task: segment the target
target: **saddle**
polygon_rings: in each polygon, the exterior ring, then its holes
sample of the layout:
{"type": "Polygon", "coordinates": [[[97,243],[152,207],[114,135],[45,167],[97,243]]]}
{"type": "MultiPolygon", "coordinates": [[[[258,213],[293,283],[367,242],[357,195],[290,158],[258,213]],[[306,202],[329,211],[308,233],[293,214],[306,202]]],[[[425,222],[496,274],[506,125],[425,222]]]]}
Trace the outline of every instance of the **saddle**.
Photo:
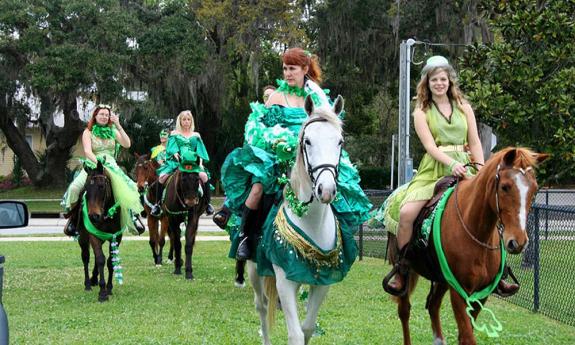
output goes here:
{"type": "Polygon", "coordinates": [[[407,247],[405,255],[407,259],[411,262],[411,266],[422,276],[432,281],[445,282],[433,245],[429,246],[428,243],[433,243],[432,238],[432,231],[427,239],[422,233],[422,227],[423,223],[432,213],[443,195],[447,189],[453,186],[458,182],[458,178],[453,176],[446,176],[437,182],[434,191],[434,195],[427,203],[420,212],[414,223],[414,229],[412,237],[407,247]]]}

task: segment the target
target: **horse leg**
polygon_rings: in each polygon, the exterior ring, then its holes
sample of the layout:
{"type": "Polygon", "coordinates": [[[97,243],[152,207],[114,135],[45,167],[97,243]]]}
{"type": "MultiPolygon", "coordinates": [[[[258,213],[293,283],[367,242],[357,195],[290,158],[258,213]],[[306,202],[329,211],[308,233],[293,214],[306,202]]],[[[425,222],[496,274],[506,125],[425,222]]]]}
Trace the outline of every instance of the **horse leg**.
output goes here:
{"type": "Polygon", "coordinates": [[[85,280],[84,281],[85,291],[90,291],[92,286],[90,281],[89,274],[89,269],[90,251],[89,242],[86,240],[82,240],[80,237],[79,243],[81,250],[81,258],[83,263],[85,280]]]}
{"type": "Polygon", "coordinates": [[[262,343],[264,345],[272,345],[269,337],[269,327],[267,317],[267,300],[264,293],[264,279],[257,274],[257,268],[256,264],[252,261],[248,261],[247,265],[248,271],[248,276],[250,280],[252,287],[254,291],[254,300],[255,306],[260,318],[261,329],[262,343]]]}
{"type": "Polygon", "coordinates": [[[106,260],[105,256],[102,249],[102,241],[101,241],[93,236],[90,236],[90,242],[95,255],[95,261],[98,269],[98,273],[99,277],[98,284],[100,288],[98,300],[101,302],[108,300],[108,297],[105,284],[104,271],[104,267],[106,260]]]}
{"type": "Polygon", "coordinates": [[[397,298],[398,304],[398,315],[401,321],[404,343],[404,345],[411,345],[409,325],[410,312],[411,306],[409,293],[406,293],[403,297],[397,298]]]}
{"type": "Polygon", "coordinates": [[[326,296],[330,286],[324,285],[319,286],[315,286],[310,286],[309,297],[307,304],[307,308],[306,317],[302,324],[302,329],[304,334],[305,340],[305,344],[308,344],[315,330],[316,326],[316,322],[319,311],[320,306],[323,302],[326,296]]]}
{"type": "Polygon", "coordinates": [[[186,231],[185,256],[185,263],[186,279],[191,280],[193,279],[193,272],[192,261],[193,249],[197,233],[199,218],[199,213],[198,207],[194,207],[189,213],[187,226],[186,231]]]}
{"type": "Polygon", "coordinates": [[[241,288],[245,287],[245,281],[244,276],[246,261],[244,260],[236,260],[236,267],[235,265],[236,271],[235,281],[234,285],[239,288],[241,288]]]}
{"type": "MultiPolygon", "coordinates": [[[[158,258],[160,265],[162,264],[162,257],[163,249],[165,245],[165,237],[168,232],[168,218],[166,217],[162,217],[160,225],[159,245],[158,258]]],[[[171,244],[170,245],[170,254],[168,262],[171,263],[172,259],[173,259],[173,252],[171,244]]]]}
{"type": "Polygon", "coordinates": [[[446,344],[443,336],[441,327],[440,314],[439,316],[442,300],[448,289],[447,284],[435,282],[431,282],[431,286],[429,294],[427,298],[426,308],[427,308],[430,316],[432,327],[433,334],[434,338],[433,345],[444,345],[446,344]]]}
{"type": "MultiPolygon", "coordinates": [[[[305,338],[299,319],[297,309],[297,294],[300,284],[289,280],[286,278],[285,273],[279,266],[273,265],[276,278],[276,286],[279,298],[280,298],[282,309],[284,313],[288,334],[288,345],[305,345],[305,338]]],[[[269,303],[276,303],[276,301],[269,301],[269,303]]]]}
{"type": "Polygon", "coordinates": [[[169,231],[170,242],[173,243],[175,254],[175,258],[174,262],[175,268],[173,273],[177,275],[181,274],[182,259],[181,258],[181,249],[180,230],[179,226],[181,222],[181,217],[169,217],[169,228],[168,233],[169,231]]]}
{"type": "Polygon", "coordinates": [[[455,290],[450,288],[451,303],[455,318],[458,328],[458,343],[461,345],[477,345],[476,341],[474,337],[471,322],[466,312],[467,304],[463,299],[455,290]]]}
{"type": "Polygon", "coordinates": [[[112,259],[112,247],[110,242],[109,249],[109,255],[107,261],[108,274],[108,278],[106,286],[107,293],[108,295],[112,295],[113,283],[113,275],[114,271],[112,259]]]}
{"type": "Polygon", "coordinates": [[[158,236],[159,238],[158,229],[158,219],[151,216],[147,216],[147,221],[149,232],[149,244],[151,248],[154,262],[155,266],[160,266],[162,261],[158,262],[159,256],[158,249],[158,236]]]}

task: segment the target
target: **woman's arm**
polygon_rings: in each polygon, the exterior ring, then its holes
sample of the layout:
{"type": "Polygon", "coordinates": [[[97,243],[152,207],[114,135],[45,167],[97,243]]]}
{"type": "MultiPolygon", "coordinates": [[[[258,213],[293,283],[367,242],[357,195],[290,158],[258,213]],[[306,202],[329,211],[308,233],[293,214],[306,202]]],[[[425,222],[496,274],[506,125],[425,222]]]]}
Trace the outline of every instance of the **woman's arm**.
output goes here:
{"type": "Polygon", "coordinates": [[[119,121],[119,116],[113,113],[112,113],[110,117],[111,122],[115,125],[116,129],[115,134],[115,138],[118,143],[123,147],[128,149],[131,145],[131,143],[130,139],[124,130],[119,121]]]}
{"type": "Polygon", "coordinates": [[[429,154],[436,160],[448,167],[451,167],[452,174],[456,176],[462,176],[465,174],[466,170],[461,162],[455,163],[453,159],[445,153],[439,150],[433,138],[427,122],[425,113],[420,109],[416,109],[413,114],[414,118],[414,124],[416,132],[426,151],[429,154]]]}
{"type": "Polygon", "coordinates": [[[279,105],[287,107],[287,106],[285,98],[281,92],[277,92],[277,91],[270,96],[268,100],[265,104],[266,107],[269,107],[273,105],[279,105]]]}
{"type": "MultiPolygon", "coordinates": [[[[467,120],[468,128],[468,138],[467,138],[471,153],[472,161],[477,163],[484,164],[484,155],[480,139],[479,138],[476,120],[474,115],[474,111],[469,103],[463,104],[463,109],[467,120]]],[[[481,170],[481,164],[476,168],[481,170]]]]}
{"type": "Polygon", "coordinates": [[[95,163],[97,163],[97,159],[95,155],[92,150],[91,139],[91,131],[87,129],[86,128],[82,134],[82,143],[85,156],[88,159],[95,163]]]}
{"type": "Polygon", "coordinates": [[[179,156],[179,147],[178,145],[175,137],[178,133],[176,130],[172,131],[168,139],[166,147],[166,158],[169,159],[173,159],[177,161],[179,161],[180,157],[179,156]]]}

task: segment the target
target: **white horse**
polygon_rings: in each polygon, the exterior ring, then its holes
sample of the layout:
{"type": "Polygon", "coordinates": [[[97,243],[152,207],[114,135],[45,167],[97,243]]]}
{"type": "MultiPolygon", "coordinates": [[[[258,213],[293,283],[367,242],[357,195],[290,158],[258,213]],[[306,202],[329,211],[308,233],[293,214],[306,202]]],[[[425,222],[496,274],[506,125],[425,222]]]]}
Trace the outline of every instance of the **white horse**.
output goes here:
{"type": "MultiPolygon", "coordinates": [[[[338,168],[343,142],[341,122],[337,115],[343,111],[343,98],[339,95],[332,108],[325,102],[317,108],[309,95],[305,100],[305,110],[309,117],[300,130],[298,149],[296,159],[287,188],[291,187],[298,201],[310,207],[300,218],[290,207],[286,197],[277,214],[285,217],[284,221],[290,222],[306,234],[321,251],[335,253],[336,264],[340,259],[337,252],[341,243],[338,226],[330,204],[335,198],[337,190],[336,182],[338,173],[338,168]]],[[[260,317],[262,341],[263,345],[270,345],[269,332],[277,302],[278,295],[285,317],[288,334],[288,345],[307,344],[314,332],[319,309],[329,289],[329,285],[310,285],[306,317],[301,325],[298,317],[297,306],[297,293],[302,283],[286,279],[286,269],[274,264],[273,268],[276,278],[258,276],[256,263],[248,260],[248,273],[255,295],[255,305],[260,317]]],[[[316,255],[313,260],[316,265],[321,259],[316,255]]],[[[332,264],[334,259],[334,255],[331,255],[332,264]]]]}

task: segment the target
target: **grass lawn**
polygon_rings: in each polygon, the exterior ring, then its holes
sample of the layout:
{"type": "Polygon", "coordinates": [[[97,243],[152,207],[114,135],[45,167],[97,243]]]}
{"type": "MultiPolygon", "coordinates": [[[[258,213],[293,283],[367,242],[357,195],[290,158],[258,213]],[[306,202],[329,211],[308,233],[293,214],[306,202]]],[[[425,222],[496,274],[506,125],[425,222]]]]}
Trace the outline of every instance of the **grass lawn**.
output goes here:
{"type": "MultiPolygon", "coordinates": [[[[234,261],[226,258],[229,246],[228,242],[196,242],[194,259],[196,279],[191,282],[172,274],[173,266],[153,267],[148,242],[128,241],[121,245],[125,284],[114,288],[114,294],[107,303],[97,303],[97,291],[83,292],[83,274],[78,245],[74,242],[17,242],[1,243],[0,252],[6,256],[3,303],[9,318],[11,342],[16,344],[259,344],[259,319],[253,306],[253,296],[250,288],[238,289],[233,287],[234,261]]],[[[401,331],[395,305],[381,288],[381,277],[390,268],[380,259],[366,258],[355,264],[345,281],[333,286],[320,312],[319,322],[326,334],[312,340],[311,344],[401,344],[401,331]]],[[[488,304],[503,325],[504,331],[500,338],[491,339],[482,334],[478,334],[478,344],[575,344],[575,328],[566,325],[493,297],[488,304]]],[[[432,342],[429,320],[424,305],[429,285],[421,280],[412,302],[412,335],[414,344],[428,344],[432,342]]],[[[456,344],[457,332],[447,297],[442,313],[447,343],[456,344]]],[[[273,344],[285,344],[287,338],[282,313],[272,334],[273,344]]]]}

